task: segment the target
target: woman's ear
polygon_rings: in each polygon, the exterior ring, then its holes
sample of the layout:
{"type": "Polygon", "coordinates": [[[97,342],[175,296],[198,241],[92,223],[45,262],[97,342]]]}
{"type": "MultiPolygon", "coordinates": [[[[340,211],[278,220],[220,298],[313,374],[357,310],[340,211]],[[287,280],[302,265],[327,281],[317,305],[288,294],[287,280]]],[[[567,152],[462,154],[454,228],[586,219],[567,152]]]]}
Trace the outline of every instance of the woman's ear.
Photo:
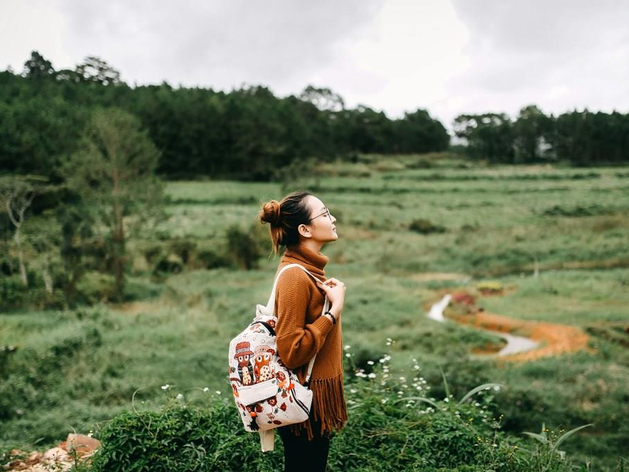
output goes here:
{"type": "Polygon", "coordinates": [[[303,237],[308,239],[312,237],[312,235],[310,229],[307,225],[304,224],[300,224],[297,229],[298,229],[298,233],[303,237]]]}

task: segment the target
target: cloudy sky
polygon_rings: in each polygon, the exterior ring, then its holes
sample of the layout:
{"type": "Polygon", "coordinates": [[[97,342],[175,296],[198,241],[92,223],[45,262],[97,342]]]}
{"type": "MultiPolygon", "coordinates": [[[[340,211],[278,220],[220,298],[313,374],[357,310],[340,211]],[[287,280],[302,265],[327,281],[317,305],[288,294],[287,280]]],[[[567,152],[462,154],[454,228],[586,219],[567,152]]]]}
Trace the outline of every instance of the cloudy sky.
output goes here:
{"type": "Polygon", "coordinates": [[[629,0],[297,0],[177,0],[147,0],[92,2],[85,0],[0,0],[0,69],[10,67],[19,72],[32,50],[39,50],[57,69],[72,68],[89,54],[101,57],[121,72],[123,80],[130,84],[167,83],[227,90],[247,84],[265,84],[278,95],[298,94],[308,85],[328,87],[341,95],[351,107],[364,104],[394,117],[424,107],[448,126],[457,114],[502,110],[514,116],[526,104],[537,103],[546,113],[559,113],[576,108],[629,112],[629,0]]]}

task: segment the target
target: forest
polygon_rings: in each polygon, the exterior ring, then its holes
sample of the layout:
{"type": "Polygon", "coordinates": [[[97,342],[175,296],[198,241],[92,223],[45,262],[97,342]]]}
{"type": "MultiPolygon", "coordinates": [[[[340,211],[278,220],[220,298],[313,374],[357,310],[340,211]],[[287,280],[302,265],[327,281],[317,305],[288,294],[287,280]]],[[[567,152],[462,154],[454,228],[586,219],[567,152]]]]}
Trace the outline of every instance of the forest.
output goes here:
{"type": "Polygon", "coordinates": [[[120,72],[98,57],[88,57],[73,69],[57,69],[37,51],[33,51],[20,73],[9,70],[0,72],[0,173],[40,174],[56,181],[61,181],[60,169],[63,158],[77,151],[94,110],[101,108],[118,108],[136,117],[159,153],[157,173],[168,180],[194,177],[225,178],[247,181],[277,181],[291,163],[308,161],[327,162],[339,159],[355,162],[359,153],[393,155],[444,151],[451,147],[474,159],[500,163],[560,162],[582,166],[627,163],[629,159],[629,114],[572,110],[558,115],[546,115],[535,105],[525,106],[514,119],[505,113],[464,114],[455,118],[451,128],[458,144],[453,146],[446,126],[424,109],[407,112],[402,118],[390,119],[385,113],[363,105],[347,109],[342,97],[330,89],[307,86],[301,94],[279,97],[264,85],[248,85],[229,91],[219,91],[208,88],[175,87],[165,82],[159,85],[129,85],[122,80],[120,72]]]}

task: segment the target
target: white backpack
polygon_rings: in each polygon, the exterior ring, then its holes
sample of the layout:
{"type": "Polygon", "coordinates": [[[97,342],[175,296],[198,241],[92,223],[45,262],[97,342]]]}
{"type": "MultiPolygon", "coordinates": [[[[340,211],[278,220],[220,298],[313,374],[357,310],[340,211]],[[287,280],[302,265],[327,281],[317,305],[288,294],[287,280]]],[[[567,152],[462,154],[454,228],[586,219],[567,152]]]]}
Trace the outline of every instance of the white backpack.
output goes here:
{"type": "MultiPolygon", "coordinates": [[[[276,335],[277,318],[274,312],[276,287],[280,276],[287,268],[298,267],[317,280],[306,268],[299,264],[290,264],[283,267],[276,277],[267,306],[256,304],[256,314],[249,326],[232,340],[229,347],[229,378],[235,401],[246,431],[250,432],[259,431],[262,451],[274,450],[274,428],[302,422],[308,419],[312,402],[312,392],[308,387],[316,355],[309,361],[305,385],[300,384],[297,375],[283,364],[277,352],[276,335]]],[[[328,301],[326,296],[323,312],[328,310],[328,301]]]]}

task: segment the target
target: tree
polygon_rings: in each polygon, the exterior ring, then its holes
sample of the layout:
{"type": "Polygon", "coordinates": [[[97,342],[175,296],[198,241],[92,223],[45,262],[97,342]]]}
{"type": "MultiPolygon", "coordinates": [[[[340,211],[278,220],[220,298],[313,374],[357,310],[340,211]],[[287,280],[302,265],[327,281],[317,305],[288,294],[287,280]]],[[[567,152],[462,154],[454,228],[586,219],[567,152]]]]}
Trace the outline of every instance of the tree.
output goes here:
{"type": "Polygon", "coordinates": [[[25,215],[26,211],[31,205],[35,197],[43,192],[43,189],[38,188],[35,183],[40,179],[28,177],[5,177],[0,180],[0,202],[9,219],[15,228],[14,235],[14,241],[17,250],[19,263],[20,278],[24,286],[28,286],[28,282],[21,237],[22,227],[25,221],[25,215]]]}
{"type": "Polygon", "coordinates": [[[85,81],[98,83],[105,86],[110,85],[118,85],[122,83],[120,79],[120,73],[100,58],[93,56],[87,56],[82,64],[77,65],[76,70],[76,74],[81,77],[85,81]]]}
{"type": "Polygon", "coordinates": [[[341,96],[335,93],[330,88],[318,88],[308,85],[299,98],[303,101],[311,103],[321,111],[333,111],[337,112],[345,109],[345,103],[341,96]]]}
{"type": "Polygon", "coordinates": [[[394,121],[396,152],[409,153],[420,153],[444,151],[448,148],[450,137],[445,128],[440,121],[432,118],[427,110],[419,109],[412,113],[406,113],[403,119],[394,121]]]}
{"type": "Polygon", "coordinates": [[[92,208],[98,221],[104,224],[108,232],[106,236],[109,267],[115,278],[114,300],[121,301],[124,296],[126,253],[126,240],[130,233],[159,214],[163,195],[163,185],[155,175],[159,153],[141,126],[137,118],[120,109],[97,109],[84,133],[79,150],[68,158],[61,169],[68,187],[80,195],[87,207],[92,208]]]}
{"type": "Polygon", "coordinates": [[[514,139],[513,126],[509,117],[503,113],[486,113],[479,115],[461,115],[454,119],[454,129],[456,136],[465,140],[467,144],[467,152],[471,157],[485,159],[496,162],[513,162],[514,152],[514,139]]]}
{"type": "Polygon", "coordinates": [[[29,79],[38,79],[51,77],[56,73],[51,62],[47,60],[37,51],[32,51],[30,59],[25,62],[23,75],[29,79]]]}
{"type": "Polygon", "coordinates": [[[552,132],[552,118],[547,117],[536,105],[530,105],[521,109],[518,117],[514,125],[515,139],[515,157],[517,162],[534,162],[551,157],[550,136],[552,132]]]}
{"type": "Polygon", "coordinates": [[[75,307],[77,300],[77,286],[80,279],[90,267],[98,264],[103,259],[103,249],[102,239],[95,234],[95,227],[94,215],[77,195],[75,200],[57,208],[56,217],[60,225],[61,233],[60,251],[61,261],[64,269],[62,280],[64,296],[68,307],[75,307]]]}

